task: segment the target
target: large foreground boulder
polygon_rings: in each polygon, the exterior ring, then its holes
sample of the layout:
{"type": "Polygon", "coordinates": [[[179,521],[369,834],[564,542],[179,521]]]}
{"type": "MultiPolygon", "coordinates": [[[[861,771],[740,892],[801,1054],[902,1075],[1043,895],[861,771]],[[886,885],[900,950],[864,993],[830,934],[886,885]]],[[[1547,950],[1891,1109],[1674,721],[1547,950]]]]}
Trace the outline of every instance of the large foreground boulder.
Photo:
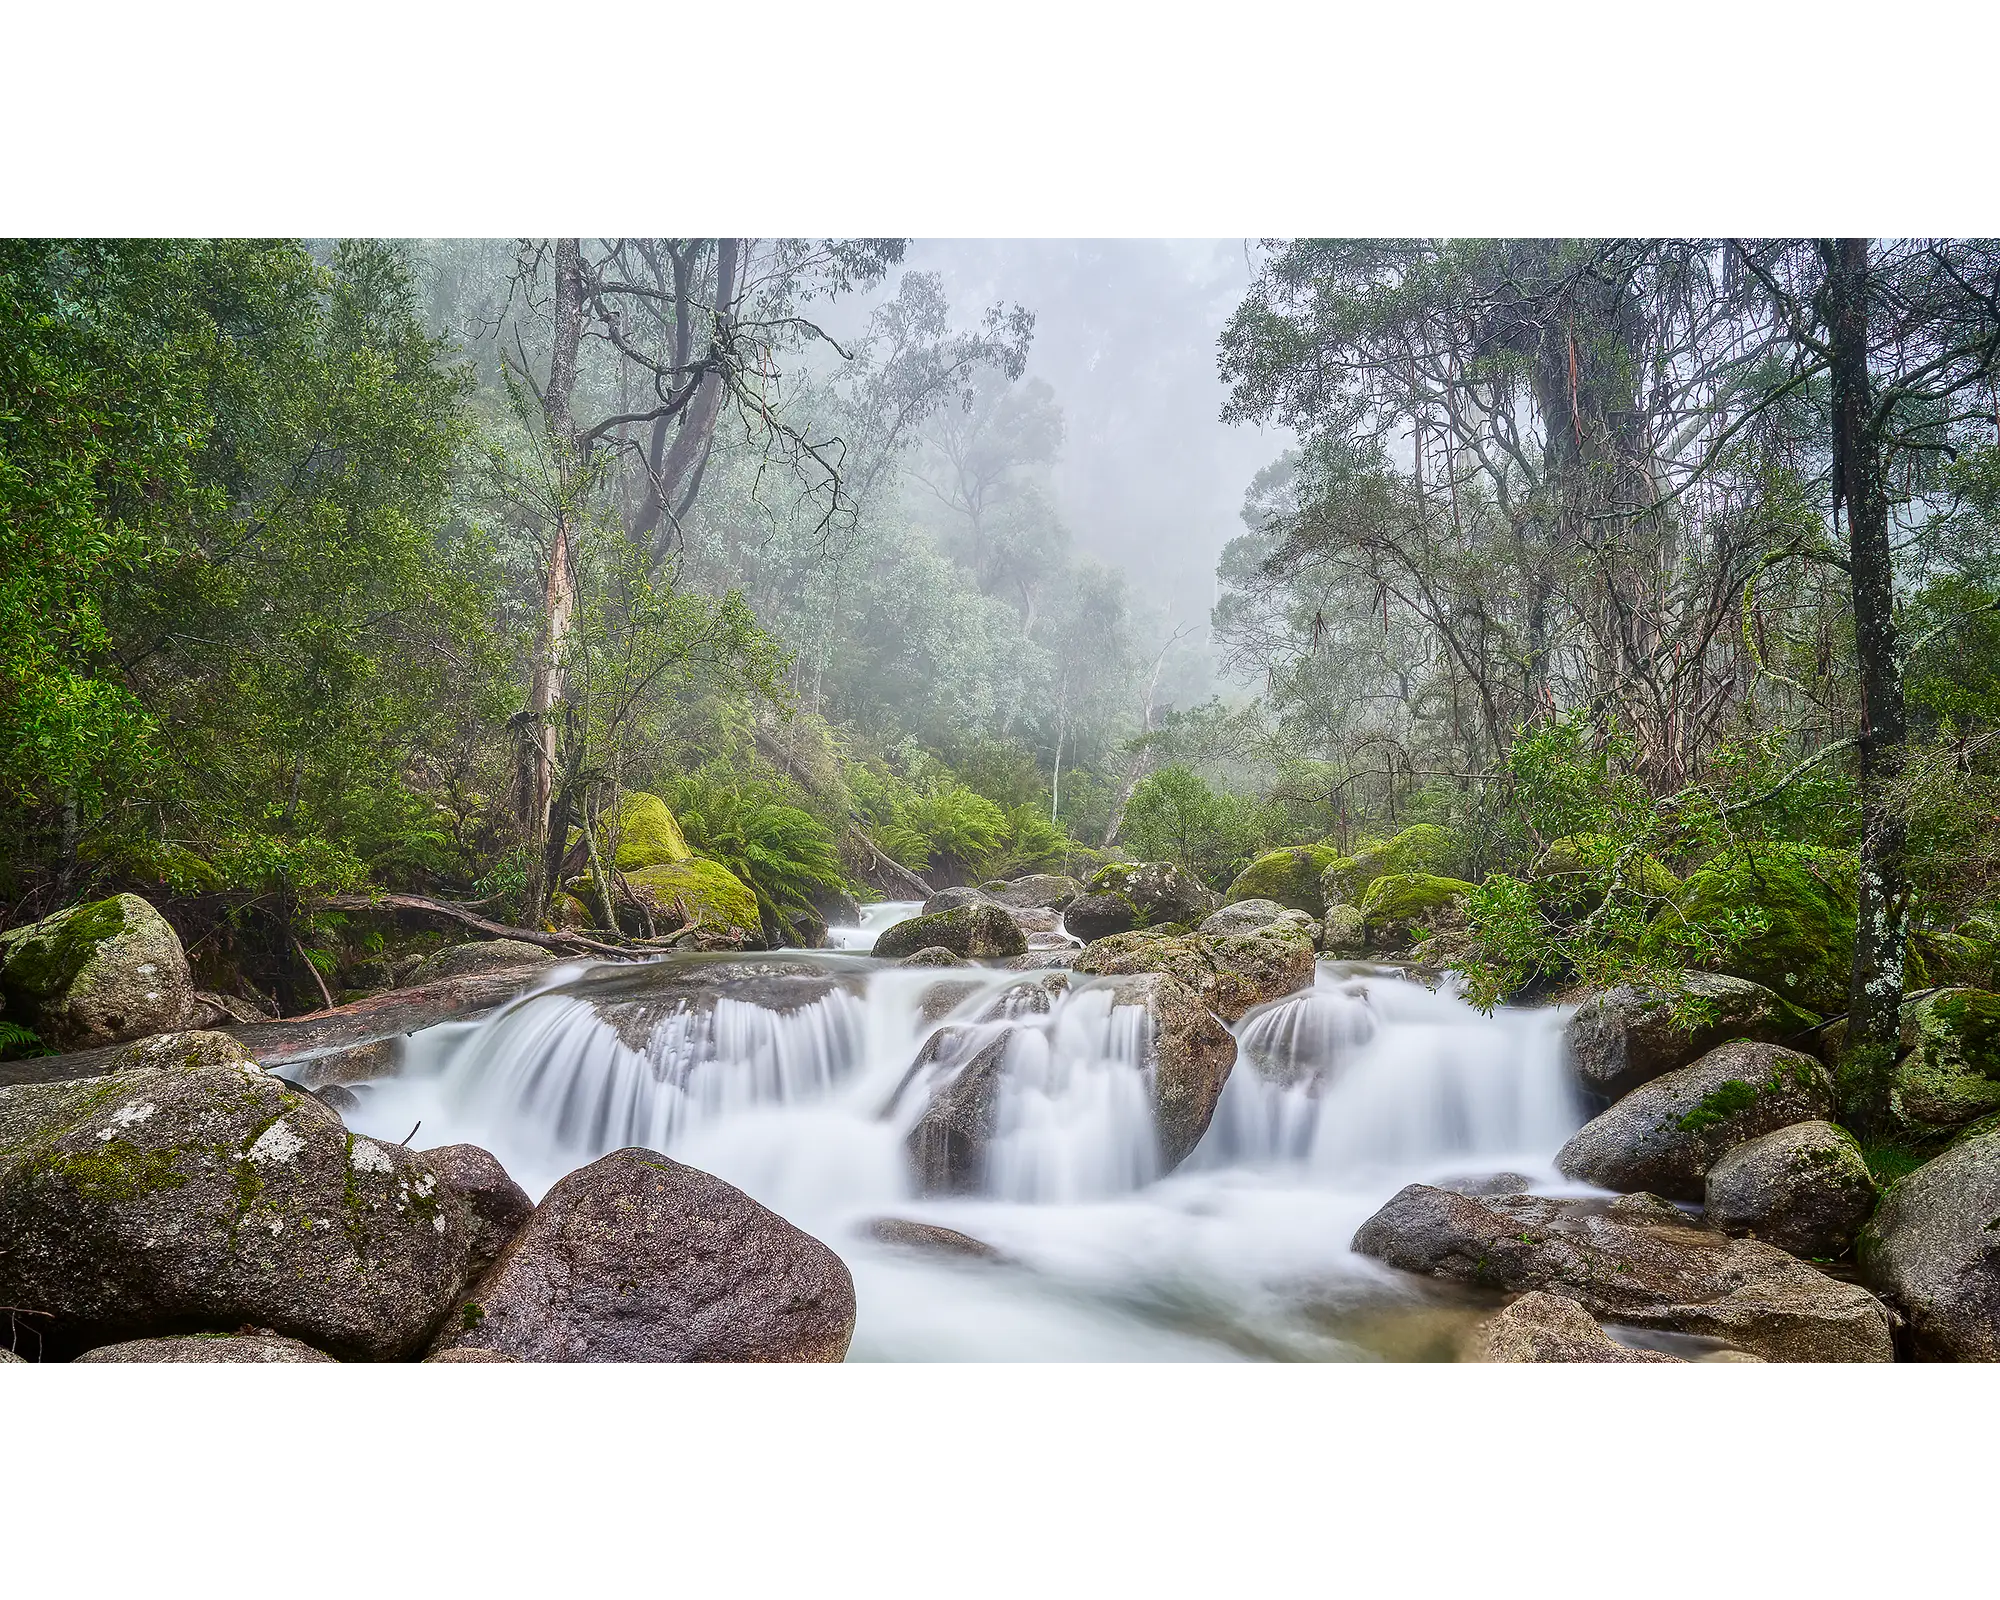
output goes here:
{"type": "Polygon", "coordinates": [[[1237,1022],[1251,1007],[1286,997],[1312,984],[1316,955],[1308,938],[1289,936],[1290,924],[1275,935],[1161,935],[1133,932],[1103,939],[1085,948],[1071,969],[1080,976],[1120,976],[1153,971],[1173,977],[1226,1022],[1237,1022]]]}
{"type": "Polygon", "coordinates": [[[1660,1352],[1636,1349],[1616,1343],[1584,1309],[1571,1299],[1537,1290],[1522,1296],[1474,1332],[1467,1351],[1467,1360],[1492,1363],[1677,1363],[1677,1358],[1660,1352]]]}
{"type": "Polygon", "coordinates": [[[1573,1074],[1587,1093],[1614,1100],[1647,1082],[1691,1062],[1722,1043],[1739,1039],[1781,1044],[1810,1028],[1815,1019],[1761,984],[1732,976],[1691,971],[1681,973],[1676,991],[1625,985],[1588,995],[1568,1024],[1566,1037],[1573,1074]]]}
{"type": "Polygon", "coordinates": [[[255,1325],[351,1359],[393,1359],[426,1344],[466,1281],[469,1243],[465,1210],[421,1156],[349,1133],[331,1109],[260,1071],[227,1036],[191,1034],[174,1049],[131,1048],[145,1064],[101,1078],[0,1088],[0,1304],[32,1309],[52,1351],[143,1337],[255,1325]]]}
{"type": "Polygon", "coordinates": [[[76,1358],[78,1364],[153,1363],[285,1364],[332,1363],[334,1358],[297,1340],[273,1334],[254,1333],[233,1335],[189,1335],[138,1340],[97,1347],[76,1358]]]}
{"type": "Polygon", "coordinates": [[[1716,1048],[1696,1062],[1645,1083],[1589,1122],[1559,1152],[1556,1165],[1566,1176],[1609,1189],[1650,1192],[1681,1200],[1701,1200],[1708,1168],[1729,1148],[1790,1124],[1830,1116],[1834,1091],[1827,1069],[1814,1058],[1771,1044],[1739,1041],[1716,1048]]]}
{"type": "Polygon", "coordinates": [[[127,893],[61,911],[30,925],[0,933],[0,990],[10,1019],[31,1026],[45,1043],[61,1051],[82,1050],[187,1027],[199,1012],[187,958],[175,931],[144,898],[127,893]]]}
{"type": "Polygon", "coordinates": [[[521,940],[501,938],[469,942],[447,947],[427,958],[415,971],[410,981],[415,985],[464,976],[531,969],[555,965],[561,959],[552,952],[521,940]]]}
{"type": "Polygon", "coordinates": [[[1833,1260],[1846,1254],[1876,1204],[1877,1188],[1860,1149],[1850,1135],[1830,1122],[1811,1120],[1791,1124],[1728,1150],[1708,1169],[1704,1209],[1709,1224],[1725,1232],[1758,1238],[1800,1257],[1833,1260]]]}
{"type": "Polygon", "coordinates": [[[1711,1337],[1775,1361],[1885,1361],[1893,1358],[1888,1311],[1874,1296],[1756,1240],[1737,1239],[1694,1225],[1667,1203],[1652,1196],[1627,1196],[1614,1201],[1558,1199],[1528,1195],[1476,1197],[1413,1183],[1364,1223],[1353,1241],[1353,1249],[1399,1268],[1505,1293],[1543,1289],[1567,1296],[1597,1319],[1711,1337]]]}
{"type": "Polygon", "coordinates": [[[1328,905],[1320,882],[1329,869],[1348,860],[1335,849],[1322,845],[1303,845],[1269,852],[1257,858],[1232,881],[1225,895],[1226,904],[1254,900],[1269,900],[1284,908],[1300,911],[1316,919],[1323,917],[1328,905]]]}
{"type": "Polygon", "coordinates": [[[1971,1134],[1906,1178],[1887,1195],[1861,1234],[1856,1253],[1865,1281],[1906,1316],[1915,1352],[1932,1360],[2000,1361],[2000,1128],[1971,1134]]]}
{"type": "Polygon", "coordinates": [[[1029,941],[1009,910],[980,898],[939,912],[912,918],[887,928],[878,938],[873,953],[880,958],[897,959],[929,948],[942,948],[969,960],[1013,957],[1025,953],[1029,941]]]}
{"type": "Polygon", "coordinates": [[[835,1362],[843,1360],[856,1320],[853,1285],[846,1266],[832,1250],[718,1178],[647,1149],[629,1148],[611,1153],[558,1181],[499,1259],[475,1285],[435,1348],[474,1347],[533,1362],[835,1362]]]}

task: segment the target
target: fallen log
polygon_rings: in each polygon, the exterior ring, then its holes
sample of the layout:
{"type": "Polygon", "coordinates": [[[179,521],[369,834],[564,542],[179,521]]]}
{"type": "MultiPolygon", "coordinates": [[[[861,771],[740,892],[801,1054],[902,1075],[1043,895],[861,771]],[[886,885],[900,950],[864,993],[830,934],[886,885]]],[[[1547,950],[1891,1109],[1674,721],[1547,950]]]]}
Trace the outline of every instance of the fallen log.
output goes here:
{"type": "Polygon", "coordinates": [[[632,946],[606,944],[575,933],[555,934],[498,923],[477,915],[460,906],[414,894],[385,892],[371,895],[339,895],[318,897],[309,903],[315,909],[367,911],[389,909],[426,913],[453,920],[495,937],[514,939],[561,953],[588,952],[629,959],[637,952],[632,946]]]}

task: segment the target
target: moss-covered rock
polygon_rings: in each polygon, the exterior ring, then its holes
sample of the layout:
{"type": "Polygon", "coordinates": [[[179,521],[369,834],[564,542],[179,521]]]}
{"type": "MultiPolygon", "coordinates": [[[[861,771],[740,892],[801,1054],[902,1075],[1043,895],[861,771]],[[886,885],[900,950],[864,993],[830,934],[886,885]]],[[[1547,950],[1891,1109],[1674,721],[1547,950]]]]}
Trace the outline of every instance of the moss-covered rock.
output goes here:
{"type": "Polygon", "coordinates": [[[1320,947],[1329,957],[1349,957],[1363,955],[1369,947],[1366,917],[1359,907],[1347,904],[1330,906],[1321,927],[1320,947]]]}
{"type": "MultiPolygon", "coordinates": [[[[645,867],[622,874],[638,899],[645,903],[660,934],[688,924],[715,941],[746,945],[761,943],[761,919],[755,894],[722,864],[700,858],[689,860],[645,867]]],[[[619,907],[619,924],[634,935],[645,932],[628,903],[619,907]]]]}
{"type": "Polygon", "coordinates": [[[1246,866],[1230,885],[1225,896],[1225,903],[1265,899],[1287,909],[1302,911],[1315,918],[1322,917],[1328,905],[1320,882],[1328,870],[1348,860],[1326,845],[1300,845],[1267,853],[1246,866]]]}
{"type": "Polygon", "coordinates": [[[1672,904],[1656,914],[1646,954],[1657,959],[1673,961],[1673,947],[1666,937],[1681,926],[1721,927],[1727,918],[1750,908],[1762,911],[1768,925],[1764,934],[1749,940],[1718,965],[1720,969],[1762,983],[1793,1003],[1824,1014],[1844,1011],[1855,937],[1858,870],[1853,855],[1784,843],[1762,843],[1740,848],[1710,861],[1688,876],[1672,904]]]}
{"type": "Polygon", "coordinates": [[[1152,972],[1172,977],[1228,1023],[1237,1021],[1254,1006],[1288,996],[1312,984],[1315,957],[1312,945],[1306,940],[1263,935],[1197,934],[1170,936],[1136,930],[1097,941],[1078,956],[1072,969],[1078,976],[1120,976],[1152,972]]]}
{"type": "Polygon", "coordinates": [[[86,1049],[187,1026],[198,1015],[192,976],[177,933],[148,902],[135,894],[121,894],[65,910],[0,936],[0,989],[10,1016],[34,1028],[44,1041],[62,1050],[86,1049]]]}
{"type": "Polygon", "coordinates": [[[1375,877],[1363,894],[1359,908],[1365,920],[1368,940],[1372,948],[1388,950],[1405,948],[1417,940],[1420,929],[1432,929],[1452,917],[1458,898],[1473,891],[1475,886],[1462,880],[1412,872],[1375,877]]]}
{"type": "Polygon", "coordinates": [[[1099,869],[1085,884],[1090,896],[1119,896],[1129,903],[1136,919],[1134,926],[1143,928],[1173,921],[1193,927],[1220,905],[1219,897],[1186,872],[1170,863],[1115,863],[1099,869]]]}
{"type": "Polygon", "coordinates": [[[1816,1020],[1762,985],[1730,975],[1686,971],[1673,988],[1621,986],[1604,991],[1568,994],[1563,1001],[1579,1006],[1565,1031],[1570,1063],[1578,1084],[1590,1095],[1616,1099],[1659,1075],[1687,1064],[1721,1044],[1740,1038],[1780,1044],[1798,1038],[1816,1020]]]}
{"type": "Polygon", "coordinates": [[[1901,1055],[1891,1084],[1891,1111],[1904,1131],[1920,1137],[1944,1133],[2000,1110],[2000,995],[1968,988],[1935,989],[1906,1003],[1902,1012],[1901,1055]]]}
{"type": "Polygon", "coordinates": [[[1932,1360],[1993,1362],[2000,1359],[2000,1212],[2000,1125],[1984,1131],[1972,1130],[1892,1187],[1862,1232],[1855,1251],[1864,1282],[1904,1314],[1917,1355],[1932,1360]]]}
{"type": "Polygon", "coordinates": [[[412,983],[421,984],[462,976],[541,967],[555,964],[560,959],[548,950],[521,940],[500,938],[467,942],[447,947],[426,959],[413,975],[412,983]]]}
{"type": "Polygon", "coordinates": [[[1709,1224],[1731,1234],[1759,1238],[1802,1258],[1831,1259],[1845,1255],[1876,1204],[1877,1188],[1860,1148],[1846,1131],[1821,1119],[1791,1124],[1731,1148],[1711,1166],[1706,1178],[1704,1208],[1709,1224]]]}
{"type": "Polygon", "coordinates": [[[894,924],[878,937],[873,954],[886,959],[897,959],[934,947],[946,949],[963,958],[976,960],[1017,956],[1028,950],[1027,936],[1007,908],[982,900],[894,924]]]}
{"type": "Polygon", "coordinates": [[[613,866],[628,873],[638,869],[690,861],[694,855],[666,804],[660,797],[640,791],[628,791],[622,796],[618,812],[608,821],[616,844],[613,866]]]}
{"type": "MultiPolygon", "coordinates": [[[[1619,841],[1603,834],[1583,833],[1554,839],[1535,863],[1532,875],[1544,905],[1566,914],[1586,914],[1603,901],[1606,882],[1623,849],[1619,841]]],[[[1652,900],[1669,900],[1681,889],[1681,881],[1654,857],[1641,851],[1626,861],[1622,871],[1622,883],[1630,893],[1652,900]]]]}
{"type": "Polygon", "coordinates": [[[1430,824],[1416,824],[1388,839],[1368,844],[1351,856],[1331,863],[1321,878],[1323,904],[1360,903],[1368,887],[1381,876],[1407,874],[1444,875],[1458,864],[1458,845],[1446,829],[1430,824]]]}

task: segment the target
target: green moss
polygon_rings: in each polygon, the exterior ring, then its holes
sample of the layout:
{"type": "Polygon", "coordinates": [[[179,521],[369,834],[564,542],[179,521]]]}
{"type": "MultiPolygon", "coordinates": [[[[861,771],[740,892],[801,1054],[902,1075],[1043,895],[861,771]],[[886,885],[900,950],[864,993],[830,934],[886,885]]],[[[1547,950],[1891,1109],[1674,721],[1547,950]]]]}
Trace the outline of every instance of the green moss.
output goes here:
{"type": "MultiPolygon", "coordinates": [[[[1602,901],[1609,877],[1624,847],[1617,840],[1602,834],[1576,834],[1553,840],[1536,863],[1533,874],[1545,903],[1553,902],[1566,911],[1586,913],[1602,901]]],[[[1653,856],[1641,852],[1626,861],[1622,874],[1624,888],[1648,899],[1669,899],[1681,889],[1681,881],[1653,856]]]]}
{"type": "Polygon", "coordinates": [[[461,1326],[464,1331],[472,1331],[478,1329],[486,1319],[484,1308],[476,1302],[467,1301],[461,1309],[461,1326]]]}
{"type": "Polygon", "coordinates": [[[1742,1079],[1730,1079],[1714,1088],[1693,1108],[1678,1120],[1679,1128],[1689,1132],[1698,1132],[1708,1127],[1723,1123],[1736,1114],[1755,1105],[1764,1090],[1742,1079]]]}
{"type": "Polygon", "coordinates": [[[1326,845],[1304,845],[1269,852],[1249,864],[1230,885],[1225,897],[1226,904],[1253,899],[1270,899],[1284,908],[1304,911],[1315,917],[1323,916],[1328,905],[1320,882],[1329,870],[1348,863],[1348,859],[1326,845]]]}
{"type": "Polygon", "coordinates": [[[1740,941],[1712,964],[1728,972],[1760,982],[1795,1003],[1827,1015],[1844,1010],[1856,928],[1857,865],[1851,854],[1777,842],[1744,847],[1711,861],[1689,876],[1674,901],[1656,916],[1645,955],[1680,965],[1671,937],[1688,929],[1721,933],[1750,911],[1761,914],[1765,931],[1740,941]]]}
{"type": "Polygon", "coordinates": [[[62,1183],[84,1200],[94,1203],[127,1202],[185,1185],[189,1177],[179,1169],[176,1151],[143,1151],[125,1139],[111,1139],[85,1152],[69,1153],[48,1152],[28,1163],[32,1176],[62,1183]]]}
{"type": "Polygon", "coordinates": [[[1389,839],[1363,847],[1352,857],[1332,863],[1321,877],[1322,904],[1357,903],[1378,878],[1393,875],[1437,875],[1457,864],[1458,851],[1455,840],[1445,829],[1431,824],[1416,824],[1389,839]]]}
{"type": "Polygon", "coordinates": [[[43,1001],[68,988],[100,945],[126,931],[127,917],[121,896],[114,896],[55,915],[23,930],[7,943],[3,985],[8,992],[31,1001],[43,1001]]]}
{"type": "Polygon", "coordinates": [[[1406,873],[1379,877],[1369,884],[1360,904],[1370,942],[1386,947],[1400,946],[1418,933],[1418,924],[1449,910],[1459,897],[1472,892],[1475,886],[1465,881],[1419,873],[1406,873]]]}
{"type": "MultiPolygon", "coordinates": [[[[650,866],[624,874],[634,891],[648,902],[663,930],[680,922],[682,912],[695,926],[721,934],[733,930],[754,935],[762,924],[755,895],[727,867],[699,857],[684,861],[650,866]]],[[[626,921],[632,914],[626,907],[626,921]]]]}
{"type": "Polygon", "coordinates": [[[675,818],[661,797],[634,790],[623,795],[619,810],[613,822],[618,840],[614,863],[619,870],[629,872],[639,869],[690,861],[694,857],[675,818]]]}

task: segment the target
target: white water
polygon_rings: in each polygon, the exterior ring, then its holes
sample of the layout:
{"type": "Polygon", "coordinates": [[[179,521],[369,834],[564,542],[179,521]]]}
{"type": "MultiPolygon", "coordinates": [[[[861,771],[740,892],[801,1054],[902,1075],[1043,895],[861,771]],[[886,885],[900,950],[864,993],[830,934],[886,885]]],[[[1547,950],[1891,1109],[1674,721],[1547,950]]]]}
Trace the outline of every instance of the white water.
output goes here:
{"type": "Polygon", "coordinates": [[[859,927],[836,927],[828,929],[828,938],[832,948],[860,952],[871,950],[880,934],[889,927],[918,915],[923,901],[885,901],[870,904],[862,908],[859,927]]]}
{"type": "Polygon", "coordinates": [[[1160,1176],[1146,1094],[1144,1015],[1082,979],[1040,1013],[1027,991],[1043,974],[973,968],[908,969],[822,952],[817,975],[768,980],[756,995],[691,1009],[672,1000],[672,964],[561,968],[502,1014],[413,1036],[401,1075],[361,1087],[356,1129],[396,1140],[422,1119],[416,1149],[465,1140],[489,1148],[535,1196],[567,1172],[614,1148],[642,1143],[725,1178],[840,1251],[857,1281],[856,1359],[1359,1359],[1440,1354],[1473,1310],[1351,1254],[1354,1229],[1404,1182],[1517,1172],[1559,1189],[1551,1157],[1581,1120],[1562,1062],[1559,1012],[1504,1010],[1491,1017],[1384,970],[1323,963],[1312,989],[1251,1014],[1237,1030],[1241,1050],[1206,1138],[1179,1170],[1160,1176]],[[998,1135],[976,1197],[918,1197],[905,1140],[934,1088],[1011,1025],[998,1135]],[[872,1240],[865,1225],[886,1215],[944,1225],[1000,1249],[1002,1262],[914,1254],[872,1240]],[[967,987],[948,1011],[922,1001],[944,982],[967,987]],[[940,1025],[956,1029],[913,1074],[920,1047],[940,1025]],[[1011,1018],[979,1020],[1007,994],[1011,1018]]]}

